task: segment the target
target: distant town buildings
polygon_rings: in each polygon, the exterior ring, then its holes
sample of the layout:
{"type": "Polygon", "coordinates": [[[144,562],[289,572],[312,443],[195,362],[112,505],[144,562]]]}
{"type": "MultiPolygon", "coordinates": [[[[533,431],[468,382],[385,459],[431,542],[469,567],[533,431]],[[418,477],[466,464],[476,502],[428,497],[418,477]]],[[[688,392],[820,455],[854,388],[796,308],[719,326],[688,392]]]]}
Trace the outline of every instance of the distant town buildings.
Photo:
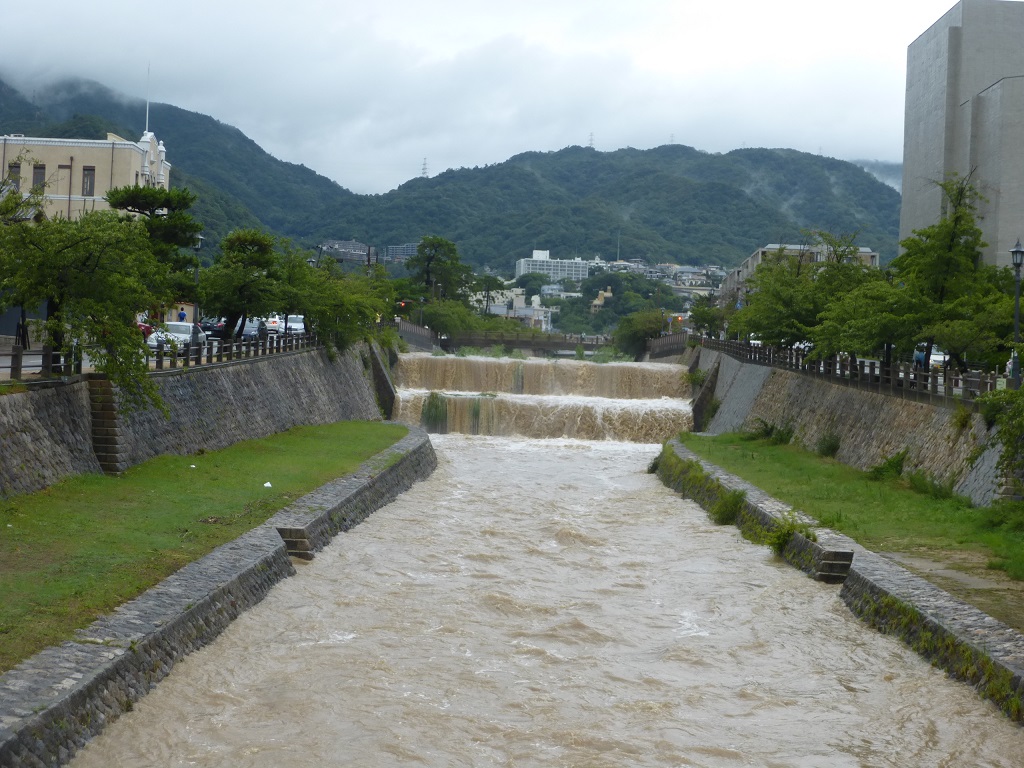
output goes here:
{"type": "Polygon", "coordinates": [[[0,166],[17,189],[26,193],[31,189],[44,188],[44,206],[47,217],[62,216],[72,220],[86,212],[110,209],[104,197],[113,187],[142,186],[169,188],[171,167],[162,141],[158,141],[153,133],[147,130],[137,143],[108,132],[106,140],[93,140],[31,137],[15,134],[0,137],[0,166]]]}
{"type": "Polygon", "coordinates": [[[913,231],[936,223],[944,212],[942,194],[935,183],[956,174],[970,178],[983,197],[978,203],[977,222],[988,245],[983,251],[984,262],[1002,267],[1011,264],[1009,250],[1024,233],[1024,84],[1024,3],[1004,0],[961,0],[908,47],[900,240],[910,237],[913,231]]]}

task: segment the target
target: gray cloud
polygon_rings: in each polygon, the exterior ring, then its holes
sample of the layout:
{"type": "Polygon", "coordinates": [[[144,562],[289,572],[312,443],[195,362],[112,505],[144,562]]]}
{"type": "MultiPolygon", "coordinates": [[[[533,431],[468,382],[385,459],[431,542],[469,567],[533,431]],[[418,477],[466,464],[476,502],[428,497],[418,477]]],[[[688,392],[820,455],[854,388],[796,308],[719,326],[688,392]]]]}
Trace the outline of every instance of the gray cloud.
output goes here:
{"type": "Polygon", "coordinates": [[[780,0],[772,4],[742,0],[714,5],[690,0],[636,0],[632,3],[566,0],[527,0],[495,10],[468,0],[383,0],[372,7],[348,7],[318,0],[292,0],[288,3],[181,0],[166,10],[115,0],[98,7],[58,0],[62,24],[48,25],[45,49],[34,35],[12,35],[0,52],[0,73],[22,87],[68,75],[93,79],[125,93],[202,112],[239,128],[276,157],[306,165],[357,192],[383,192],[419,174],[425,157],[431,173],[498,162],[524,150],[548,151],[593,140],[596,149],[646,148],[674,141],[717,153],[744,146],[782,146],[849,159],[901,160],[905,47],[947,10],[952,0],[864,1],[840,5],[807,0],[780,0]]]}

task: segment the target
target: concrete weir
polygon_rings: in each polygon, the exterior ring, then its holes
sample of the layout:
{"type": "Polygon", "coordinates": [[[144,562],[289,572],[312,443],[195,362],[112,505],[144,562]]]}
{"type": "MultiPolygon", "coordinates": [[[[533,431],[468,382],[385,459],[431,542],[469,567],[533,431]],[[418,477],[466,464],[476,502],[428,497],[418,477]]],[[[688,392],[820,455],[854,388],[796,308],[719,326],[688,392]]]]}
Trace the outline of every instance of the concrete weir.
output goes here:
{"type": "MultiPolygon", "coordinates": [[[[810,526],[815,540],[795,532],[783,553],[784,559],[822,582],[841,583],[840,597],[853,613],[879,631],[894,635],[955,678],[973,685],[980,695],[993,701],[1007,716],[1018,722],[1024,721],[1024,635],[907,570],[891,560],[864,548],[848,536],[817,526],[816,522],[747,482],[702,459],[675,440],[667,445],[682,461],[696,461],[722,491],[742,491],[746,493],[745,507],[737,524],[745,530],[755,525],[768,531],[790,518],[810,526]]],[[[713,488],[702,488],[691,496],[707,510],[714,504],[720,494],[713,488]]],[[[659,465],[659,475],[666,484],[671,484],[659,465]]]]}
{"type": "Polygon", "coordinates": [[[275,583],[295,573],[288,551],[308,559],[336,534],[354,526],[434,470],[437,460],[426,432],[414,428],[403,440],[364,463],[356,473],[321,487],[275,515],[268,522],[185,567],[155,587],[78,633],[74,640],[46,649],[0,677],[0,767],[9,768],[65,764],[75,752],[167,675],[179,660],[215,639],[235,617],[264,598],[275,583]],[[286,544],[283,532],[303,544],[286,544]]]}

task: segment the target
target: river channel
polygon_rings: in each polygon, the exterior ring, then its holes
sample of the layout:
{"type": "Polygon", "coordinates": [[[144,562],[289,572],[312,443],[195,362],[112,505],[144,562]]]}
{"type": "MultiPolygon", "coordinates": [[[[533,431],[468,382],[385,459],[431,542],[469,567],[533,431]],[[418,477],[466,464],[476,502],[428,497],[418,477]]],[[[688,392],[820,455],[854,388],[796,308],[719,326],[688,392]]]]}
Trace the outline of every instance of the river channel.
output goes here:
{"type": "Polygon", "coordinates": [[[281,766],[700,766],[901,767],[1021,766],[1024,759],[1024,730],[896,641],[864,627],[838,599],[838,587],[817,583],[739,536],[736,528],[712,526],[702,509],[665,488],[647,469],[665,439],[691,423],[678,366],[596,366],[580,362],[458,360],[411,354],[398,363],[399,415],[411,423],[434,420],[437,471],[326,548],[209,646],[187,658],[143,700],[95,739],[70,763],[76,768],[131,766],[277,768],[281,766]]]}
{"type": "Polygon", "coordinates": [[[835,587],[815,582],[740,537],[734,528],[711,526],[701,509],[664,488],[646,469],[659,446],[633,443],[443,435],[433,437],[440,464],[435,474],[334,542],[228,629],[216,642],[179,663],[171,676],[78,754],[74,768],[121,766],[791,766],[1020,766],[1024,733],[962,684],[949,680],[896,641],[861,626],[840,601],[835,587]]]}

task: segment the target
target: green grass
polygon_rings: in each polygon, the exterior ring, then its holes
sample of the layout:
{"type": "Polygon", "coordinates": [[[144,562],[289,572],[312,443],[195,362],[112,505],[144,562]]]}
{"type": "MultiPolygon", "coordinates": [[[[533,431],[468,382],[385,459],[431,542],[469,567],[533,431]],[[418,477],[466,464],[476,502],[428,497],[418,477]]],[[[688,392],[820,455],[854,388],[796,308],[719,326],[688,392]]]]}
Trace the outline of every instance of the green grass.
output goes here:
{"type": "Polygon", "coordinates": [[[1003,570],[1014,579],[1024,579],[1024,532],[1017,523],[1021,518],[1011,512],[1000,515],[971,507],[964,499],[932,492],[916,478],[913,484],[897,473],[874,472],[883,479],[871,480],[869,474],[801,449],[794,445],[777,445],[745,435],[732,434],[713,437],[684,433],[679,438],[688,448],[701,457],[750,482],[771,495],[816,518],[822,525],[846,533],[871,550],[886,552],[958,551],[973,550],[989,558],[989,566],[1003,570]]]}
{"type": "Polygon", "coordinates": [[[90,475],[76,477],[37,493],[0,500],[0,673],[41,649],[72,637],[75,631],[149,588],[181,567],[267,520],[274,512],[329,481],[353,472],[360,464],[403,438],[408,430],[401,425],[364,422],[345,422],[319,427],[301,427],[264,439],[244,442],[220,451],[184,456],[161,456],[117,476],[90,475]]]}

